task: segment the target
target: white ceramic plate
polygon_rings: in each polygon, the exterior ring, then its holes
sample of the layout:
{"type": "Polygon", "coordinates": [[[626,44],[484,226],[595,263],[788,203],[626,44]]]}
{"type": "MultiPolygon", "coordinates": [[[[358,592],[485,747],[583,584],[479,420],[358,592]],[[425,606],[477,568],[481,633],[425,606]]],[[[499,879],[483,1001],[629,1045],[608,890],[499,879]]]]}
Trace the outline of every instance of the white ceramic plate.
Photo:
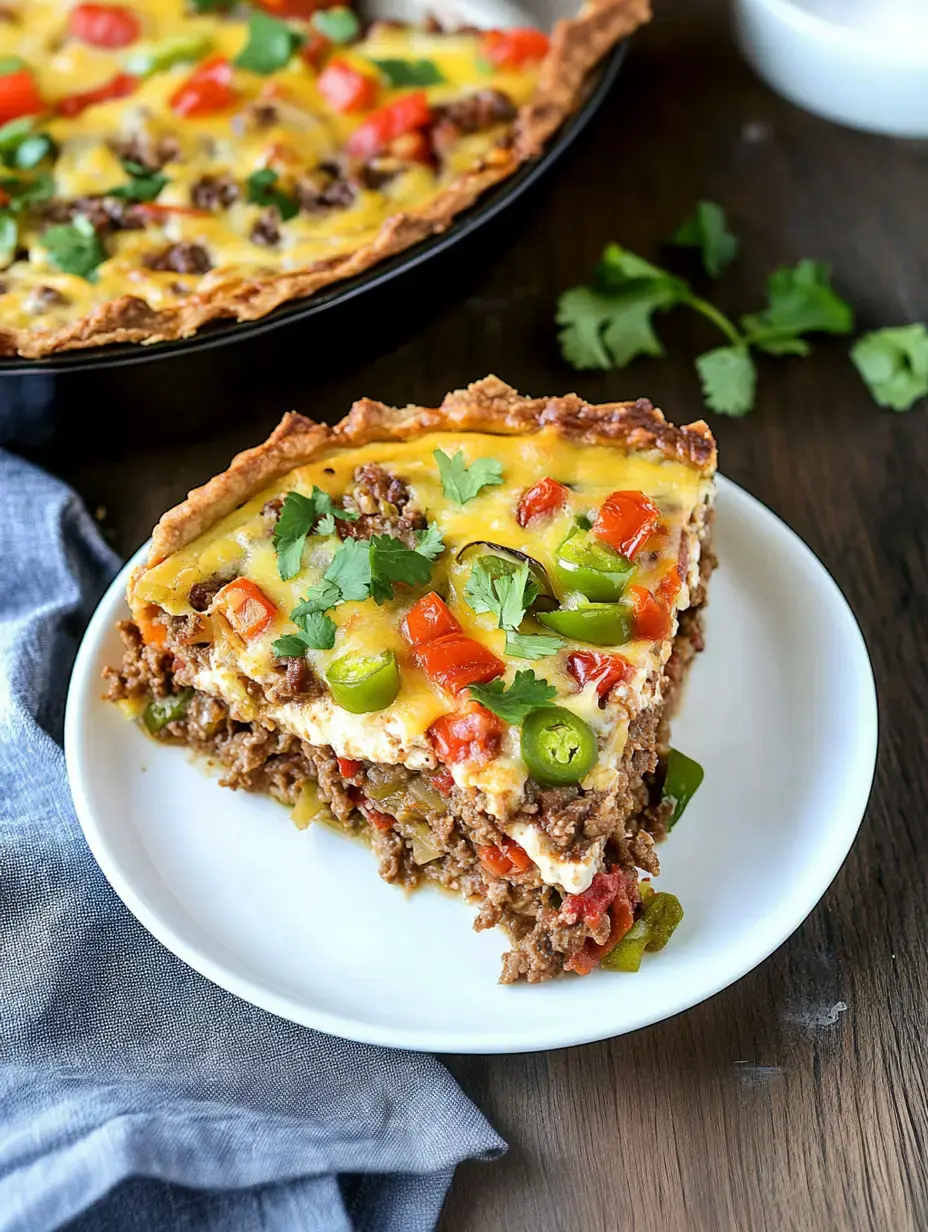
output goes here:
{"type": "Polygon", "coordinates": [[[179,748],[157,745],[100,698],[100,670],[121,651],[112,623],[127,615],[123,595],[127,566],[100,603],[78,655],[68,697],[65,750],[75,803],[88,843],[107,878],[132,912],[159,940],[202,974],[248,1001],[296,1022],[361,1041],[444,1052],[517,1052],[584,1043],[630,1031],[685,1010],[735,981],[763,960],[795,930],[826,890],[851,846],[867,802],[875,761],[877,730],[875,690],[866,648],[853,616],[833,581],[801,541],[765,508],[729,481],[719,481],[717,547],[721,563],[712,583],[706,650],[694,667],[683,711],[676,721],[674,742],[705,765],[705,784],[662,849],[660,886],[680,896],[686,916],[666,950],[646,957],[637,975],[600,972],[529,987],[497,985],[503,933],[472,931],[473,908],[428,888],[410,897],[379,879],[369,849],[322,826],[298,833],[279,803],[221,788],[179,748]]]}

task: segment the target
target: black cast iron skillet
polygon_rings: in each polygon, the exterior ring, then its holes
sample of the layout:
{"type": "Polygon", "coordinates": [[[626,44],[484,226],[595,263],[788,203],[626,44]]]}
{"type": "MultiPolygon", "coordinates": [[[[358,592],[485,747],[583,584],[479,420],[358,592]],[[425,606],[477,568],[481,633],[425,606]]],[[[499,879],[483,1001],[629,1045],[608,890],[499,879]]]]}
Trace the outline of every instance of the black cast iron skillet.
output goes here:
{"type": "Polygon", "coordinates": [[[528,162],[452,222],[448,229],[352,278],[303,299],[280,306],[266,317],[250,322],[220,321],[211,323],[190,338],[149,345],[118,344],[31,360],[16,357],[0,360],[0,443],[34,446],[86,441],[89,423],[97,446],[111,423],[119,423],[122,440],[134,437],[133,425],[151,424],[151,415],[183,425],[186,433],[199,434],[244,409],[259,388],[261,404],[268,400],[268,385],[280,385],[280,406],[294,404],[293,389],[306,386],[313,372],[328,370],[348,354],[367,359],[396,347],[454,289],[460,294],[459,277],[485,267],[491,248],[489,223],[499,222],[569,147],[597,111],[617,77],[628,47],[624,41],[591,74],[585,99],[559,129],[540,156],[528,162]]]}

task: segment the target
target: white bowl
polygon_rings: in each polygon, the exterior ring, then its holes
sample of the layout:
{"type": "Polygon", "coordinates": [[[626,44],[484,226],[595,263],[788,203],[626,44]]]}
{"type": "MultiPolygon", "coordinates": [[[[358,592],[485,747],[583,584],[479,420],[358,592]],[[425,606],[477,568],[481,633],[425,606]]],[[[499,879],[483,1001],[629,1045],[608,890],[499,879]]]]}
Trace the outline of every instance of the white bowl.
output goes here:
{"type": "Polygon", "coordinates": [[[920,0],[735,0],[735,26],[743,51],[757,72],[782,95],[808,110],[853,127],[908,138],[928,138],[928,3],[920,0]]]}

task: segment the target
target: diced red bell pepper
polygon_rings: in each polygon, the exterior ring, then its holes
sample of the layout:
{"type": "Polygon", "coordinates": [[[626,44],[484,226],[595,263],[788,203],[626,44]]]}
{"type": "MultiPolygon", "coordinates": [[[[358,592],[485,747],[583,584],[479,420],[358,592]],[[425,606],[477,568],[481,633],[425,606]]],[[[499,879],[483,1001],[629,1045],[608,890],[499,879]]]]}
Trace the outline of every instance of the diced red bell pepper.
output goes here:
{"type": "Polygon", "coordinates": [[[485,683],[503,674],[506,665],[487,647],[476,640],[461,633],[450,633],[416,647],[415,652],[416,660],[433,683],[450,693],[457,694],[472,684],[485,683]]]}
{"type": "Polygon", "coordinates": [[[406,162],[416,162],[431,166],[435,159],[434,150],[428,136],[421,129],[413,132],[405,133],[393,139],[389,144],[387,152],[392,156],[406,162]]]}
{"type": "Polygon", "coordinates": [[[661,512],[646,495],[639,491],[618,491],[612,493],[603,503],[592,527],[592,533],[612,547],[631,561],[643,544],[658,526],[661,512]]]}
{"type": "Polygon", "coordinates": [[[0,76],[0,125],[24,116],[37,114],[47,110],[47,105],[41,97],[32,74],[25,68],[0,76]]]}
{"type": "Polygon", "coordinates": [[[443,715],[432,723],[427,732],[427,736],[439,760],[445,764],[472,763],[478,764],[487,762],[497,756],[500,748],[503,728],[500,720],[491,712],[475,701],[471,701],[460,711],[443,715]]]}
{"type": "Polygon", "coordinates": [[[595,682],[596,694],[602,699],[606,698],[616,685],[631,678],[634,670],[629,661],[619,654],[583,650],[574,652],[567,656],[566,664],[567,670],[583,689],[590,681],[595,682]]]}
{"type": "Polygon", "coordinates": [[[338,58],[331,60],[319,76],[316,84],[321,95],[332,108],[341,113],[351,113],[370,109],[373,105],[377,92],[377,83],[369,76],[362,73],[345,60],[338,58]]]}
{"type": "Polygon", "coordinates": [[[141,79],[129,74],[119,73],[107,82],[94,89],[77,93],[63,97],[56,105],[56,110],[59,114],[69,117],[76,116],[92,105],[106,102],[128,96],[138,88],[141,79]]]}
{"type": "Polygon", "coordinates": [[[441,769],[432,774],[430,781],[432,785],[440,794],[446,798],[450,796],[455,784],[453,776],[449,770],[441,769]]]}
{"type": "Polygon", "coordinates": [[[237,578],[220,589],[215,596],[210,610],[218,609],[224,614],[235,632],[245,639],[250,640],[258,636],[266,629],[277,612],[277,608],[264,594],[256,584],[245,578],[237,578]]]}
{"type": "Polygon", "coordinates": [[[376,828],[380,830],[385,831],[392,829],[395,824],[395,818],[375,808],[367,803],[361,805],[361,811],[371,824],[376,828]]]}
{"type": "Polygon", "coordinates": [[[233,73],[232,64],[222,56],[213,56],[200,63],[187,79],[170,97],[170,106],[175,113],[183,117],[197,117],[214,114],[226,110],[235,103],[236,95],[231,85],[233,73]]]}
{"type": "Polygon", "coordinates": [[[372,113],[351,135],[346,145],[346,151],[351,157],[368,158],[382,150],[394,139],[408,132],[423,128],[429,123],[431,112],[425,91],[416,91],[401,97],[372,113]]]}
{"type": "Polygon", "coordinates": [[[520,68],[543,59],[547,53],[550,46],[548,36],[540,31],[530,27],[518,27],[507,30],[489,30],[483,34],[480,47],[480,54],[497,68],[520,68]]]}
{"type": "Polygon", "coordinates": [[[344,0],[258,0],[258,6],[278,18],[287,19],[309,19],[316,11],[341,4],[344,0]]]}
{"type": "Polygon", "coordinates": [[[442,598],[436,592],[430,592],[418,600],[407,613],[402,625],[402,632],[407,641],[415,647],[447,634],[461,632],[460,624],[450,611],[442,598]]]}
{"type": "Polygon", "coordinates": [[[666,610],[672,610],[675,606],[682,584],[681,571],[679,565],[674,565],[662,579],[657,588],[657,599],[666,610]]]}
{"type": "Polygon", "coordinates": [[[340,775],[345,779],[351,779],[357,776],[363,768],[363,762],[353,759],[338,757],[337,762],[340,775]]]}
{"type": "Polygon", "coordinates": [[[499,845],[477,847],[478,857],[486,869],[497,876],[502,877],[526,871],[531,868],[533,863],[521,845],[507,836],[502,836],[499,845]]]}
{"type": "Polygon", "coordinates": [[[670,614],[659,604],[652,593],[645,587],[634,585],[627,587],[627,594],[632,599],[634,611],[634,637],[654,641],[661,640],[669,635],[672,623],[670,614]]]}
{"type": "Polygon", "coordinates": [[[102,48],[113,49],[123,48],[138,39],[142,30],[141,19],[132,9],[119,5],[106,5],[89,3],[76,5],[71,11],[68,26],[70,36],[85,43],[102,48]]]}
{"type": "Polygon", "coordinates": [[[570,490],[564,485],[549,477],[545,477],[525,491],[519,501],[516,515],[519,525],[524,527],[535,518],[551,513],[565,504],[570,490]]]}

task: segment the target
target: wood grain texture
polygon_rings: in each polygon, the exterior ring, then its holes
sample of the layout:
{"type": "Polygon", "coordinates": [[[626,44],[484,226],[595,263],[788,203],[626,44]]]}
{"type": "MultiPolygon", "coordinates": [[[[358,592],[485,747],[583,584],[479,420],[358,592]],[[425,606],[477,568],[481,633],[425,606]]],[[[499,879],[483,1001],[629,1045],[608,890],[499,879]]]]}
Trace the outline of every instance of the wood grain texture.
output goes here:
{"type": "MultiPolygon", "coordinates": [[[[825,563],[858,615],[874,661],[881,707],[881,746],[875,787],[859,840],[831,889],[801,929],[761,967],[701,1007],[637,1034],[586,1048],[512,1058],[448,1058],[453,1071],[512,1145],[503,1161],[459,1169],[443,1216],[441,1232],[711,1232],[715,1230],[904,1230],[928,1227],[924,1045],[926,990],[928,618],[928,409],[897,416],[875,408],[848,361],[846,341],[818,342],[810,360],[761,360],[759,408],[741,423],[709,416],[719,438],[722,470],[783,516],[825,563]]],[[[510,245],[488,250],[487,264],[434,298],[417,333],[379,357],[369,338],[332,358],[325,373],[284,353],[245,408],[229,392],[229,426],[207,441],[134,450],[118,463],[70,457],[54,463],[94,507],[106,506],[105,526],[121,552],[136,548],[162,510],[266,431],[288,406],[333,420],[362,392],[393,403],[426,402],[491,370],[529,394],[576,390],[592,401],[648,395],[678,422],[701,413],[692,357],[716,342],[707,325],[674,317],[659,322],[669,356],[606,374],[572,373],[557,356],[551,320],[556,293],[586,276],[605,241],[615,238],[650,258],[701,196],[722,202],[742,240],[742,256],[717,289],[718,301],[733,312],[759,307],[765,277],[776,265],[807,256],[829,261],[863,328],[928,318],[927,148],[839,129],[775,98],[744,66],[730,41],[722,0],[658,0],[655,24],[637,40],[619,86],[594,124],[521,215],[510,245]]]]}

